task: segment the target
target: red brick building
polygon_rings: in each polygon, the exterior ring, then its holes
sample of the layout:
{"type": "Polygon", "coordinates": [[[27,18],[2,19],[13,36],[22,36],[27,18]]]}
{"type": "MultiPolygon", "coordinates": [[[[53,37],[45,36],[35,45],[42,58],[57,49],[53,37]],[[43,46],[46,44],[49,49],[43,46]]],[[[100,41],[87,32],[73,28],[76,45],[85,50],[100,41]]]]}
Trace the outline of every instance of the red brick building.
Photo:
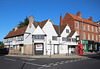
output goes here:
{"type": "Polygon", "coordinates": [[[67,12],[63,19],[62,20],[62,16],[60,16],[60,25],[64,25],[68,24],[70,27],[72,31],[77,31],[79,35],[81,41],[82,40],[83,40],[82,43],[83,41],[84,47],[86,52],[91,50],[94,51],[92,50],[97,50],[97,46],[99,41],[99,31],[98,27],[93,21],[92,17],[89,17],[88,20],[81,17],[81,12],[77,12],[77,14],[75,15],[68,13],[67,12]]]}

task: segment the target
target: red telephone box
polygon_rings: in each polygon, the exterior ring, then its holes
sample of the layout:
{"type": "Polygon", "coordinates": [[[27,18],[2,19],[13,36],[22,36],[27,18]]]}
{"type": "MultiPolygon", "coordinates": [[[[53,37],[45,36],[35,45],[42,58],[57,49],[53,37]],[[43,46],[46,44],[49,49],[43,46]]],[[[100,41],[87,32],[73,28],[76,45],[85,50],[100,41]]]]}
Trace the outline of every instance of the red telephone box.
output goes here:
{"type": "Polygon", "coordinates": [[[78,44],[77,47],[77,54],[79,55],[83,55],[83,44],[78,44]]]}

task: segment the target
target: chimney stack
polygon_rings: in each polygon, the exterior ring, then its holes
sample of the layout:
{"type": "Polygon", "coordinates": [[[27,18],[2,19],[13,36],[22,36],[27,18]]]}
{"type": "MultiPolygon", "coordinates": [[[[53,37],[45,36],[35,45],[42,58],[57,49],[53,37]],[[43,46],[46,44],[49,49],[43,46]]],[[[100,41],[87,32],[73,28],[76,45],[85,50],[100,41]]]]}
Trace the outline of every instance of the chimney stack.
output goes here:
{"type": "Polygon", "coordinates": [[[81,18],[81,12],[79,12],[81,11],[77,12],[77,16],[81,18]]]}
{"type": "Polygon", "coordinates": [[[53,20],[50,20],[50,21],[52,24],[53,26],[53,20]]]}
{"type": "Polygon", "coordinates": [[[15,26],[15,32],[18,28],[18,26],[15,26]]]}
{"type": "Polygon", "coordinates": [[[62,14],[60,14],[60,26],[63,25],[62,22],[62,14]]]}
{"type": "Polygon", "coordinates": [[[33,15],[29,16],[29,27],[31,28],[33,21],[33,16],[31,16],[33,15]]]}
{"type": "Polygon", "coordinates": [[[88,20],[93,21],[93,18],[91,17],[89,17],[88,20]]]}

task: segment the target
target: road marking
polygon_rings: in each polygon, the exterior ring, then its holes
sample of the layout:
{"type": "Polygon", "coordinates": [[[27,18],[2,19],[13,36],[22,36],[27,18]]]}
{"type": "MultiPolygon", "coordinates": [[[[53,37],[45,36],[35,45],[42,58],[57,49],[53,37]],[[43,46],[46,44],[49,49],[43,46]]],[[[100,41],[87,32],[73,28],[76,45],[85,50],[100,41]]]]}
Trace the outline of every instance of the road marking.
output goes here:
{"type": "Polygon", "coordinates": [[[66,63],[70,62],[68,61],[64,62],[66,63]]]}
{"type": "Polygon", "coordinates": [[[84,60],[84,58],[80,59],[83,60],[84,60]]]}
{"type": "Polygon", "coordinates": [[[12,61],[17,61],[14,59],[4,58],[4,59],[12,61]]]}
{"type": "Polygon", "coordinates": [[[33,59],[21,58],[21,59],[30,61],[35,60],[37,59],[33,59]]]}
{"type": "Polygon", "coordinates": [[[70,60],[70,62],[73,62],[73,60],[70,60]]]}
{"type": "Polygon", "coordinates": [[[76,59],[73,61],[78,61],[76,59]]]}
{"type": "Polygon", "coordinates": [[[59,64],[61,62],[56,62],[54,63],[59,64]]]}
{"type": "Polygon", "coordinates": [[[39,66],[46,67],[43,65],[41,65],[28,62],[24,62],[24,63],[32,65],[39,66]]]}

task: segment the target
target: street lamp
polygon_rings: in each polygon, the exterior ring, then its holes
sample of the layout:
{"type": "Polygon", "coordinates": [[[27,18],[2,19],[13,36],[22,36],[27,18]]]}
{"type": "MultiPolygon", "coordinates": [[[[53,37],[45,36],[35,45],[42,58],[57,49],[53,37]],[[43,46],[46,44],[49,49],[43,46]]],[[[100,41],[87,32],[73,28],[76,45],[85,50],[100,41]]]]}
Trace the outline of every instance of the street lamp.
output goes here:
{"type": "Polygon", "coordinates": [[[49,40],[50,46],[50,58],[51,56],[51,48],[52,50],[51,45],[51,40],[49,40]]]}

